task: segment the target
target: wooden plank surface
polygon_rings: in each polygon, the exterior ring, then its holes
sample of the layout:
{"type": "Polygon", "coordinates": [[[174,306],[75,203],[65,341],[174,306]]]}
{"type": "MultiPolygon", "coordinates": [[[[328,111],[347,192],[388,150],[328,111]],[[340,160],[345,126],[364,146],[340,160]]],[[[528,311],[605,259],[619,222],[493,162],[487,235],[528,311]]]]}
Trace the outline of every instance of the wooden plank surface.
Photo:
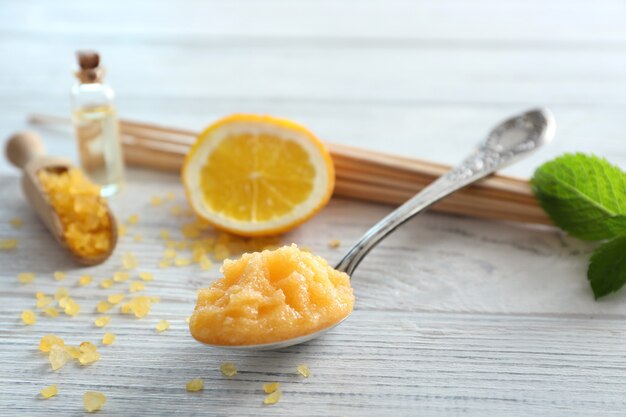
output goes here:
{"type": "MultiPolygon", "coordinates": [[[[99,415],[315,416],[564,415],[622,415],[625,403],[622,375],[626,366],[625,294],[594,301],[584,275],[593,245],[571,239],[554,230],[430,214],[411,221],[370,254],[353,277],[357,303],[354,316],[321,340],[276,352],[238,353],[206,348],[191,339],[184,320],[193,308],[196,290],[219,276],[218,265],[206,273],[195,266],[160,270],[156,265],[164,246],[157,236],[162,228],[176,232],[185,220],[167,215],[167,207],[150,207],[149,196],[174,191],[177,200],[167,205],[185,203],[177,176],[131,170],[127,192],[112,203],[121,219],[138,212],[142,218],[121,241],[116,255],[102,266],[86,269],[76,267],[59,251],[21,197],[17,172],[0,160],[0,238],[19,238],[19,250],[0,254],[0,415],[82,415],[81,394],[90,389],[106,392],[109,401],[99,415]],[[102,360],[88,367],[70,365],[54,373],[36,347],[42,334],[57,333],[72,343],[99,340],[104,330],[92,327],[96,302],[121,288],[76,287],[78,277],[87,272],[100,281],[119,269],[122,252],[136,253],[140,270],[156,274],[144,293],[162,297],[147,319],[139,320],[115,314],[108,328],[119,336],[115,345],[100,348],[102,360]],[[22,310],[34,307],[34,291],[54,292],[59,286],[66,286],[84,309],[78,317],[40,318],[35,326],[25,327],[18,318],[22,310]],[[280,380],[285,395],[278,405],[262,406],[262,383],[280,380]],[[48,401],[37,400],[38,390],[51,383],[59,383],[60,395],[48,401]],[[218,367],[224,361],[234,361],[241,372],[232,380],[221,376],[218,367]],[[205,392],[186,394],[184,383],[193,377],[205,378],[205,392]],[[38,273],[34,285],[18,285],[16,275],[24,270],[38,273]],[[313,374],[306,380],[294,373],[298,363],[308,363],[313,374]],[[165,317],[173,328],[158,335],[153,326],[165,317]],[[55,270],[68,270],[68,278],[60,283],[51,278],[55,270]],[[7,222],[18,215],[25,225],[16,231],[7,222]]],[[[0,135],[26,127],[25,118],[30,111],[66,115],[74,49],[91,46],[102,51],[123,117],[199,129],[218,117],[236,111],[270,113],[301,121],[327,140],[451,163],[458,161],[497,120],[534,105],[550,106],[558,121],[557,139],[546,151],[506,171],[528,177],[539,163],[566,151],[596,152],[625,168],[626,26],[626,5],[620,0],[543,2],[479,0],[361,1],[155,1],[61,2],[0,0],[0,135]]],[[[369,226],[390,211],[390,207],[336,199],[315,219],[281,239],[305,245],[334,263],[369,226]],[[343,242],[338,250],[329,249],[328,242],[337,237],[343,242]]],[[[43,132],[50,153],[77,157],[71,136],[62,132],[43,132]]]]}

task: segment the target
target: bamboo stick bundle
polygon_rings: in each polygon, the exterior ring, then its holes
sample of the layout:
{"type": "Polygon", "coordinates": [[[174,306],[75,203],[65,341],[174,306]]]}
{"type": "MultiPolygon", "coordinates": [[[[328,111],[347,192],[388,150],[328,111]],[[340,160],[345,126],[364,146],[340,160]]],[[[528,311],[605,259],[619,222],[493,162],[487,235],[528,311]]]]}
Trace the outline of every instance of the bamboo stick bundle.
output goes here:
{"type": "MultiPolygon", "coordinates": [[[[336,180],[335,195],[369,201],[398,205],[409,199],[427,185],[449,170],[449,166],[421,160],[371,151],[359,148],[331,143],[326,143],[334,162],[336,170],[336,180]]],[[[550,220],[540,207],[532,192],[527,180],[495,174],[454,194],[433,206],[433,210],[482,218],[540,224],[551,224],[550,220]]],[[[179,172],[188,149],[194,142],[198,132],[126,120],[120,120],[122,146],[126,162],[131,165],[164,171],[179,172]]],[[[68,119],[44,115],[33,115],[30,119],[31,123],[43,125],[69,123],[68,119]]]]}

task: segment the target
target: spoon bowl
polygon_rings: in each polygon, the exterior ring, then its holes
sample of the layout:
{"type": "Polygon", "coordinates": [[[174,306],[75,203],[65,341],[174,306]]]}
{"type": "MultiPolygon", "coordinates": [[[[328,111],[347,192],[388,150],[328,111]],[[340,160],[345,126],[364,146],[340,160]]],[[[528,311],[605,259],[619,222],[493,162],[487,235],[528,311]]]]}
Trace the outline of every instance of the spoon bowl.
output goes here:
{"type": "MultiPolygon", "coordinates": [[[[364,257],[380,242],[402,224],[440,200],[465,187],[488,176],[498,170],[526,157],[553,139],[555,131],[555,122],[551,113],[545,109],[534,109],[503,121],[492,130],[484,142],[458,165],[423,189],[412,198],[385,217],[364,234],[362,238],[352,247],[336,267],[337,270],[344,272],[351,276],[364,257]]],[[[322,335],[344,321],[349,315],[333,325],[306,335],[272,343],[229,346],[209,345],[214,347],[241,350],[266,350],[283,348],[309,341],[322,335]]]]}

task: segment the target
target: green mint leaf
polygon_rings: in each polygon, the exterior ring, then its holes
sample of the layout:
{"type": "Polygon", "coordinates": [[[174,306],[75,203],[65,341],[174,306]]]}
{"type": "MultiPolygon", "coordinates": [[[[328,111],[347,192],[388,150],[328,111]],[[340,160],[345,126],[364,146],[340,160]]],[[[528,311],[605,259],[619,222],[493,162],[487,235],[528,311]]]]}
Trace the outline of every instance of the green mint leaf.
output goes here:
{"type": "Polygon", "coordinates": [[[608,226],[611,230],[616,236],[626,236],[626,216],[622,215],[619,215],[614,217],[607,220],[608,226]]]}
{"type": "Polygon", "coordinates": [[[626,283],[626,236],[621,236],[610,241],[597,248],[594,252],[591,258],[588,270],[588,279],[593,290],[596,299],[609,294],[618,290],[626,283]]]}
{"type": "Polygon", "coordinates": [[[585,240],[597,240],[615,237],[615,225],[609,225],[608,219],[626,215],[626,174],[617,167],[608,163],[605,159],[583,154],[566,154],[556,159],[546,163],[537,169],[531,181],[534,193],[555,224],[573,236],[585,240]]]}

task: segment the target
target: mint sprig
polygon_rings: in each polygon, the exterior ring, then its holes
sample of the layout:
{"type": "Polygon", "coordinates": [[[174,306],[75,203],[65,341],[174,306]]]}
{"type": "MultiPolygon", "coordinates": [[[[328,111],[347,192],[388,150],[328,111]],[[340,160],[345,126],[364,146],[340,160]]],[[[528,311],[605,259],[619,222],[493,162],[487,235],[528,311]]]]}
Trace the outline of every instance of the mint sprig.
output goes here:
{"type": "Polygon", "coordinates": [[[579,153],[564,155],[544,164],[536,170],[531,182],[533,190],[540,203],[555,224],[571,235],[584,240],[610,240],[594,250],[588,271],[588,278],[596,299],[618,290],[626,283],[626,174],[617,167],[608,163],[605,159],[579,153]]]}

